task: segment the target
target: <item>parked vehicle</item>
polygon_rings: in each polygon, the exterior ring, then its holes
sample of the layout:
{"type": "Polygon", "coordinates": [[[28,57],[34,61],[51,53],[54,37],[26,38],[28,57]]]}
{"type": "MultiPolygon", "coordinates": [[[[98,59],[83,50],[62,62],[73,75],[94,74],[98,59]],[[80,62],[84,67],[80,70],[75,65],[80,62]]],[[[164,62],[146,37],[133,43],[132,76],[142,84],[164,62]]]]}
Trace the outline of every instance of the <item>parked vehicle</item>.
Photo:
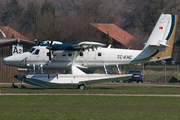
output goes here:
{"type": "Polygon", "coordinates": [[[132,81],[136,81],[137,83],[142,82],[143,84],[144,80],[144,75],[140,72],[142,71],[136,70],[130,70],[125,73],[126,74],[133,74],[132,78],[127,80],[123,80],[123,82],[127,82],[130,83],[132,81]]]}

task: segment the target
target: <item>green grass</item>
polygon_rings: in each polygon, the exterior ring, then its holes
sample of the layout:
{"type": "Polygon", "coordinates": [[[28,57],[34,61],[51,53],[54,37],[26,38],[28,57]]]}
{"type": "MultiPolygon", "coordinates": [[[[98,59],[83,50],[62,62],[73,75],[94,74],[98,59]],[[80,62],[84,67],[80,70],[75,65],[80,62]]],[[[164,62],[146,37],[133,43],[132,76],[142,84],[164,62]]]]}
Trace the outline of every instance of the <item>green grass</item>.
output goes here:
{"type": "MultiPolygon", "coordinates": [[[[17,93],[34,94],[42,93],[47,94],[180,94],[179,90],[180,88],[180,87],[164,87],[148,86],[145,84],[139,84],[125,83],[127,84],[121,83],[114,83],[110,84],[98,84],[100,85],[93,86],[93,90],[92,91],[90,85],[89,87],[88,85],[86,90],[72,89],[54,89],[39,87],[35,86],[27,85],[27,89],[21,89],[20,84],[18,87],[20,88],[13,88],[9,85],[10,86],[2,86],[2,94],[11,93],[17,93]],[[139,86],[136,86],[137,85],[139,86]]],[[[177,85],[179,85],[178,82],[177,85]]],[[[171,85],[170,83],[169,85],[171,85]]]]}
{"type": "Polygon", "coordinates": [[[124,119],[145,120],[154,119],[158,120],[171,119],[180,119],[180,98],[160,97],[119,97],[97,96],[0,96],[1,103],[0,104],[0,112],[1,120],[7,119],[16,120],[23,119],[32,120],[38,119],[47,120],[51,119],[66,120],[103,120],[115,120],[124,119]]]}
{"type": "MultiPolygon", "coordinates": [[[[180,119],[180,97],[138,97],[112,96],[97,96],[89,95],[91,96],[79,95],[76,96],[72,95],[57,96],[49,95],[36,95],[38,96],[31,95],[27,96],[15,95],[10,96],[0,96],[0,120],[18,120],[20,119],[25,120],[50,120],[48,119],[57,120],[121,120],[153,120],[175,120],[180,119]]],[[[14,89],[7,85],[1,86],[2,90],[2,94],[9,93],[17,93],[37,94],[41,93],[58,94],[175,94],[180,95],[179,87],[170,87],[148,86],[144,86],[140,84],[125,84],[121,83],[117,84],[107,84],[107,86],[101,86],[104,85],[94,86],[92,91],[88,85],[86,90],[72,89],[51,89],[32,86],[27,86],[27,89],[20,89],[22,88],[14,89]]]]}

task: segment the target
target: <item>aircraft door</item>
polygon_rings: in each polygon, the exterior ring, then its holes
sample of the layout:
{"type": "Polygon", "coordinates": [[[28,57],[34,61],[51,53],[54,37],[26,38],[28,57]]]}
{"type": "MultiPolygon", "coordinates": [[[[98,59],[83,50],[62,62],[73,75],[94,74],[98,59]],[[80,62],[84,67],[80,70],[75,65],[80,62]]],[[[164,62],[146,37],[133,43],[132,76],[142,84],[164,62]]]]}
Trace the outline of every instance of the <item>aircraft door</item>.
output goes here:
{"type": "Polygon", "coordinates": [[[96,51],[94,51],[91,49],[90,49],[86,52],[88,53],[87,56],[87,62],[89,67],[93,67],[96,66],[96,51]]]}

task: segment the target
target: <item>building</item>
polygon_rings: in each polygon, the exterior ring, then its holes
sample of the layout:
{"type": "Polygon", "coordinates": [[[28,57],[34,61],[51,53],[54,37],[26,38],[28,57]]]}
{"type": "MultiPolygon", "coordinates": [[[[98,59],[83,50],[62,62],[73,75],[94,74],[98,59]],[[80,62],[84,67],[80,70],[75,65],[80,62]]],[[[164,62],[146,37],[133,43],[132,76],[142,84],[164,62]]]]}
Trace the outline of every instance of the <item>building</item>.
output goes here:
{"type": "Polygon", "coordinates": [[[114,24],[98,23],[92,23],[90,24],[99,30],[103,33],[104,33],[104,37],[107,33],[108,30],[109,32],[109,34],[113,39],[114,46],[112,47],[121,48],[129,48],[128,44],[130,40],[132,40],[136,38],[130,34],[117,26],[114,24]]]}
{"type": "Polygon", "coordinates": [[[13,50],[12,49],[13,45],[22,45],[23,47],[23,52],[24,52],[28,51],[31,47],[35,45],[36,44],[32,41],[28,40],[28,38],[27,38],[11,28],[6,26],[0,26],[0,83],[12,83],[14,79],[14,75],[19,74],[23,74],[27,71],[19,71],[17,67],[13,67],[7,66],[2,63],[3,58],[7,57],[11,55],[12,55],[13,50]]]}

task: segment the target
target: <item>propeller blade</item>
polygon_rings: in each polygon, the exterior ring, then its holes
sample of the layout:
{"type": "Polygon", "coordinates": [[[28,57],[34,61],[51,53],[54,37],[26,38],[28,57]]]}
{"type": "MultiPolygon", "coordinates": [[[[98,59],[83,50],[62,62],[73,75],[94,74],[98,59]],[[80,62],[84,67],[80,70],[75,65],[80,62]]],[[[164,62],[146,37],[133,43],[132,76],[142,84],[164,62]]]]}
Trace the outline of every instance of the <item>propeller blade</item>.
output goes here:
{"type": "Polygon", "coordinates": [[[52,39],[51,42],[50,47],[52,47],[53,41],[52,39]]]}
{"type": "Polygon", "coordinates": [[[48,39],[47,42],[48,46],[50,46],[49,41],[48,39]]]}
{"type": "Polygon", "coordinates": [[[49,61],[51,61],[51,50],[49,50],[49,61]]]}

